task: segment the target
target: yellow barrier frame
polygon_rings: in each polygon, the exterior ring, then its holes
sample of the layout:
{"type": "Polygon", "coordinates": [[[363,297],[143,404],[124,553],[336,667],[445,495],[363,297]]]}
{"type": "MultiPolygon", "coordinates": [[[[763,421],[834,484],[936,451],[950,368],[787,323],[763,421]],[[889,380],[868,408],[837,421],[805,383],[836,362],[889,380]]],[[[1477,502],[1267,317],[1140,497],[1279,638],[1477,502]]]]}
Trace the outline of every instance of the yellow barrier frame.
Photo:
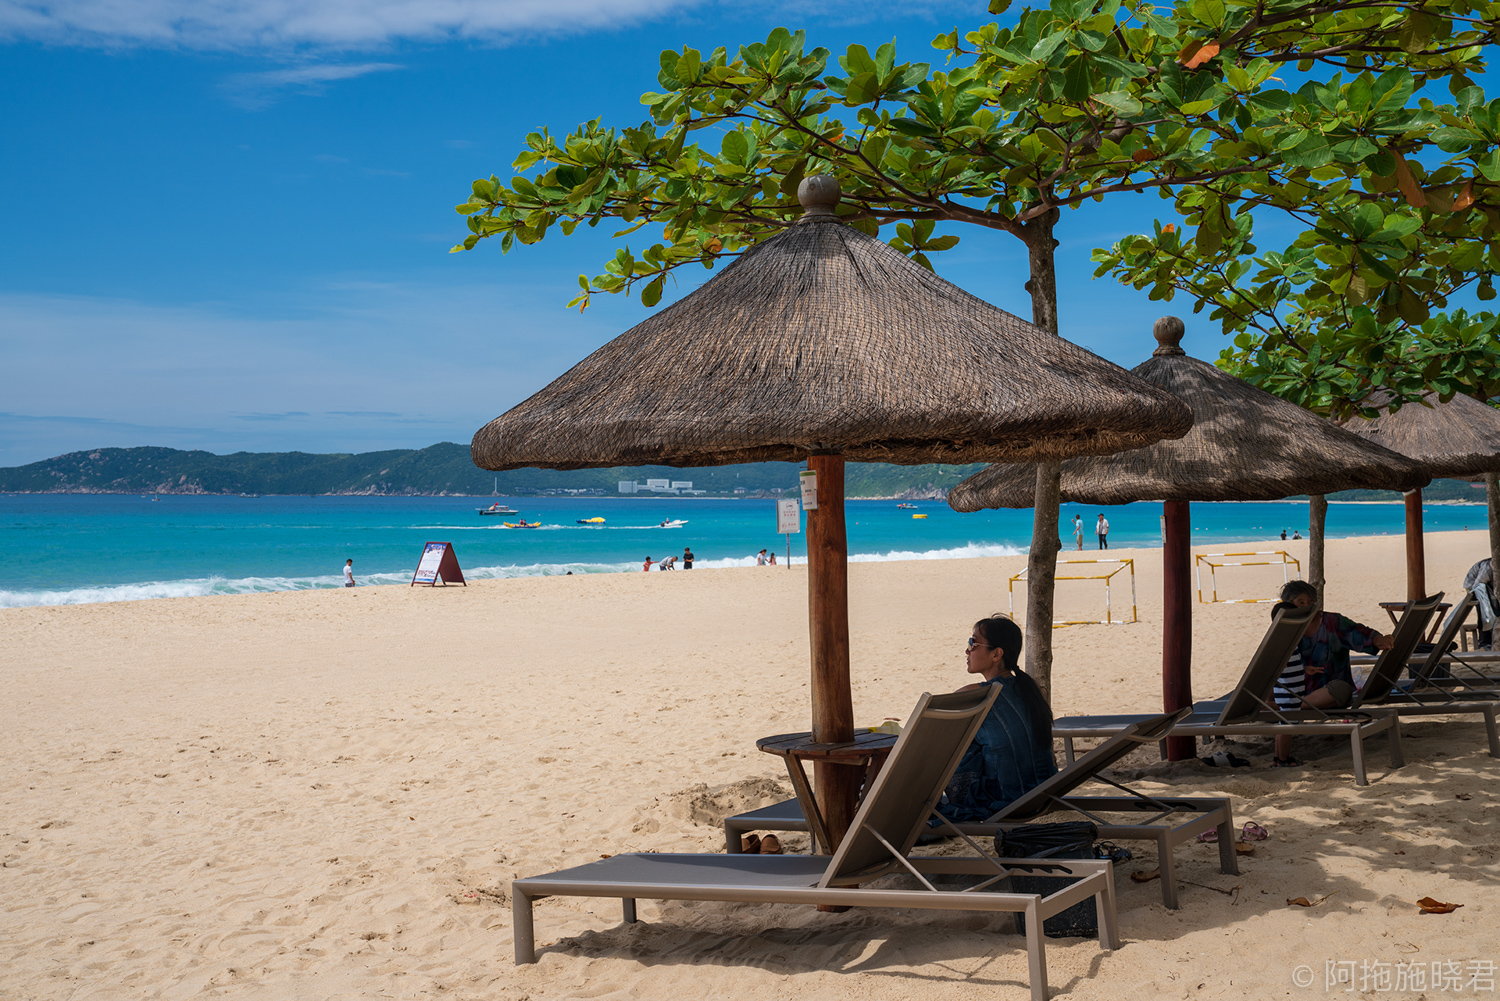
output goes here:
{"type": "Polygon", "coordinates": [[[1233,557],[1256,556],[1263,555],[1281,557],[1280,564],[1283,569],[1284,583],[1289,581],[1288,566],[1296,566],[1296,579],[1300,579],[1300,560],[1284,551],[1258,551],[1252,552],[1196,554],[1195,559],[1195,572],[1198,588],[1198,599],[1200,603],[1265,603],[1277,601],[1277,597],[1267,598],[1221,599],[1217,596],[1216,569],[1229,566],[1269,566],[1277,564],[1274,560],[1258,561],[1214,562],[1215,558],[1222,560],[1233,557]],[[1204,600],[1201,576],[1201,569],[1204,564],[1210,568],[1212,598],[1204,600]]]}
{"type": "MultiPolygon", "coordinates": [[[[1103,580],[1105,585],[1106,618],[1102,620],[1054,620],[1052,628],[1092,624],[1130,624],[1138,621],[1135,572],[1133,558],[1118,559],[1059,560],[1057,565],[1074,564],[1120,564],[1115,569],[1105,574],[1079,575],[1057,575],[1054,580],[1103,580]],[[1132,595],[1131,616],[1129,620],[1113,620],[1111,604],[1111,577],[1129,569],[1132,595]]],[[[1027,579],[1027,568],[1009,578],[1008,587],[1009,610],[1014,617],[1014,583],[1027,579]]]]}

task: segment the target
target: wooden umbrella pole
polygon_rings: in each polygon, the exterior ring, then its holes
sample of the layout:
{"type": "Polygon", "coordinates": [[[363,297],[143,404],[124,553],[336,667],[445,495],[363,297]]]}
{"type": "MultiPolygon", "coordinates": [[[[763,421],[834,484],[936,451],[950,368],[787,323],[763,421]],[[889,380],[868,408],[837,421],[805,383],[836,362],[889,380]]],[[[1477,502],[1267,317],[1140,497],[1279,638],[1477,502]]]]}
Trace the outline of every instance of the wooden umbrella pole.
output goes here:
{"type": "MultiPolygon", "coordinates": [[[[813,741],[823,743],[851,742],[854,736],[850,680],[847,584],[847,544],[844,504],[844,458],[838,454],[810,455],[807,468],[817,473],[817,506],[807,516],[808,583],[812,673],[811,681],[813,741]]],[[[846,832],[855,812],[861,769],[845,765],[815,762],[815,789],[833,844],[835,848],[846,832]]]]}
{"type": "Polygon", "coordinates": [[[1325,584],[1325,530],[1327,507],[1326,495],[1316,494],[1309,497],[1309,545],[1308,580],[1316,590],[1320,604],[1323,599],[1325,584]]]}
{"type": "Polygon", "coordinates": [[[1425,557],[1423,531],[1422,492],[1418,489],[1404,493],[1405,511],[1407,581],[1407,601],[1415,602],[1426,596],[1425,573],[1425,557]]]}
{"type": "Polygon", "coordinates": [[[1488,524],[1492,569],[1500,566],[1500,473],[1491,471],[1484,475],[1488,505],[1488,524]]]}
{"type": "MultiPolygon", "coordinates": [[[[1185,501],[1166,501],[1164,505],[1164,597],[1163,683],[1164,711],[1172,712],[1193,702],[1191,680],[1192,627],[1191,540],[1190,503],[1185,501]]],[[[1168,760],[1187,760],[1196,756],[1196,743],[1194,737],[1167,737],[1168,760]]]]}

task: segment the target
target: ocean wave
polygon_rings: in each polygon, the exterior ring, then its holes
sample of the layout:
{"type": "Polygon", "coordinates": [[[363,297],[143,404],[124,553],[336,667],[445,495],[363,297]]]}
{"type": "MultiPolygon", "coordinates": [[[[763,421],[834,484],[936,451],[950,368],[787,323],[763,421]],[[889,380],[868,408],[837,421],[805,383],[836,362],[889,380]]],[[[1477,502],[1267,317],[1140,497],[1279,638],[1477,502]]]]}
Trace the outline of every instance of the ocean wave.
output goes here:
{"type": "MultiPolygon", "coordinates": [[[[335,575],[296,577],[249,577],[233,579],[217,577],[135,583],[57,590],[0,590],[0,608],[66,605],[219,595],[247,594],[295,590],[329,589],[342,587],[342,577],[335,575]]],[[[640,572],[640,564],[632,561],[615,563],[558,563],[479,567],[464,570],[466,578],[474,580],[630,572],[640,572]]],[[[924,551],[892,551],[881,554],[850,554],[849,562],[871,562],[974,558],[1017,555],[1025,550],[1004,544],[970,544],[961,547],[924,551]]],[[[695,570],[756,566],[754,553],[743,556],[695,561],[695,570]]],[[[412,579],[409,572],[390,573],[362,573],[357,577],[361,585],[407,584],[412,579]]],[[[802,564],[806,557],[796,553],[794,563],[802,564]]],[[[785,560],[784,552],[777,559],[785,560]]]]}

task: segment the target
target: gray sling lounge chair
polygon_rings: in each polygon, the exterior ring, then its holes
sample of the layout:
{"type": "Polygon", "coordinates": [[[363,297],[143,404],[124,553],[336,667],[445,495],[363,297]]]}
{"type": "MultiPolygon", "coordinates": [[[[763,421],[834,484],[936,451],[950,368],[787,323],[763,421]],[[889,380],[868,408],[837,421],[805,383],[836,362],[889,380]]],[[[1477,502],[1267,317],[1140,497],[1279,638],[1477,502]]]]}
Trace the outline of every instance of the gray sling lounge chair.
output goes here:
{"type": "MultiPolygon", "coordinates": [[[[1500,667],[1500,653],[1485,651],[1450,652],[1449,647],[1454,645],[1460,630],[1471,613],[1475,612],[1476,602],[1473,593],[1465,591],[1463,598],[1452,609],[1430,651],[1424,655],[1414,655],[1408,662],[1408,669],[1413,683],[1412,688],[1459,688],[1482,691],[1496,689],[1500,684],[1500,677],[1494,674],[1500,667]]],[[[1374,662],[1374,657],[1362,656],[1351,658],[1351,663],[1363,665],[1374,662]]]]}
{"type": "MultiPolygon", "coordinates": [[[[1171,729],[1174,736],[1225,736],[1336,735],[1349,737],[1356,785],[1368,785],[1364,759],[1364,738],[1383,732],[1389,735],[1392,769],[1403,764],[1398,720],[1395,714],[1342,715],[1337,718],[1306,712],[1286,712],[1278,709],[1267,697],[1286,662],[1318,609],[1285,609],[1277,613],[1235,689],[1225,699],[1200,702],[1171,729]]],[[[1133,723],[1152,718],[1146,714],[1065,717],[1054,721],[1053,736],[1062,738],[1068,762],[1074,759],[1074,740],[1085,737],[1112,737],[1133,723]]]]}
{"type": "MultiPolygon", "coordinates": [[[[1221,871],[1233,875],[1239,871],[1234,851],[1232,810],[1228,798],[1188,798],[1146,795],[1104,777],[1101,773],[1144,744],[1156,743],[1168,735],[1176,722],[1191,711],[1187,709],[1132,723],[987,820],[953,825],[964,834],[989,837],[1050,812],[1064,810],[1078,814],[1095,824],[1100,837],[1111,841],[1147,840],[1157,844],[1163,902],[1169,909],[1178,907],[1173,851],[1177,845],[1193,840],[1203,831],[1215,827],[1219,833],[1221,871]],[[1074,791],[1092,781],[1101,781],[1122,791],[1120,796],[1077,796],[1074,791]],[[1131,821],[1109,820],[1101,814],[1150,814],[1131,821]]],[[[727,847],[732,854],[740,852],[742,835],[751,831],[806,831],[808,826],[798,801],[794,799],[726,819],[725,824],[727,847]]]]}
{"type": "Polygon", "coordinates": [[[1478,715],[1484,720],[1490,756],[1500,758],[1500,732],[1495,717],[1500,707],[1500,691],[1480,687],[1457,675],[1443,680],[1447,684],[1436,684],[1429,677],[1443,657],[1441,644],[1416,668],[1417,679],[1408,686],[1400,685],[1400,676],[1412,661],[1411,654],[1443,595],[1439,594],[1412,605],[1404,612],[1393,633],[1393,647],[1378,656],[1349,709],[1378,715],[1390,714],[1401,717],[1448,715],[1478,715]]]}
{"type": "Polygon", "coordinates": [[[922,697],[833,856],[665,854],[623,854],[568,870],[512,881],[516,963],[535,962],[532,901],[550,894],[622,898],[625,922],[635,922],[635,899],[642,898],[1004,912],[1024,914],[1032,1001],[1044,1001],[1048,995],[1042,920],[1091,897],[1095,900],[1101,946],[1107,950],[1119,946],[1111,863],[1103,861],[1007,860],[1004,865],[990,857],[926,857],[909,855],[946,784],[994,699],[993,689],[922,697]],[[985,891],[1013,872],[1069,877],[1076,881],[1049,895],[985,891]],[[862,884],[903,871],[914,877],[925,889],[866,888],[862,884]],[[937,889],[928,875],[973,875],[989,877],[963,890],[937,889]]]}

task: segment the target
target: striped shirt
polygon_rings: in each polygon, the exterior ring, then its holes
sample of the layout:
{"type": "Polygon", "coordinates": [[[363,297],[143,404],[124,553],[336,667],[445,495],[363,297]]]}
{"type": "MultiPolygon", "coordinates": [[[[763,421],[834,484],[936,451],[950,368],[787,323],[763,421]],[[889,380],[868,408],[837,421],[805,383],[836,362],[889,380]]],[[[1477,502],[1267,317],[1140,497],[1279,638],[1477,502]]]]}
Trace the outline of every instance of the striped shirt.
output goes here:
{"type": "Polygon", "coordinates": [[[1274,691],[1276,704],[1282,711],[1294,711],[1302,709],[1301,701],[1305,692],[1306,680],[1304,665],[1300,651],[1294,650],[1284,667],[1276,682],[1274,691]]]}

